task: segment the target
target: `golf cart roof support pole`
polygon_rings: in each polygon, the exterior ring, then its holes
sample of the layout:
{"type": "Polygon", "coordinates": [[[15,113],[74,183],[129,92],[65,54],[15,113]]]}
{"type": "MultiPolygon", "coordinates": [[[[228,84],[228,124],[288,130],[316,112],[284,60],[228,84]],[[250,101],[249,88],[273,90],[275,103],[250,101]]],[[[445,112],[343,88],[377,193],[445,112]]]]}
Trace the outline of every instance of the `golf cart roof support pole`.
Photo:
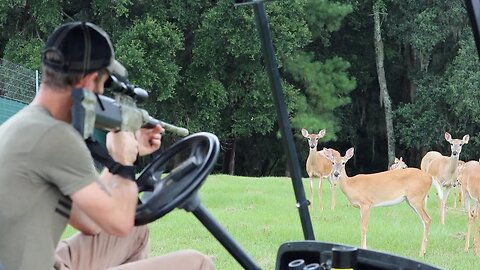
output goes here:
{"type": "Polygon", "coordinates": [[[263,0],[254,0],[248,3],[253,5],[258,29],[260,33],[260,37],[265,59],[265,62],[272,86],[272,92],[277,110],[277,114],[282,137],[283,145],[286,153],[296,199],[305,239],[308,240],[315,240],[313,229],[308,209],[308,201],[306,200],[299,163],[288,116],[287,108],[283,91],[281,85],[281,81],[274,53],[274,51],[263,0]]]}

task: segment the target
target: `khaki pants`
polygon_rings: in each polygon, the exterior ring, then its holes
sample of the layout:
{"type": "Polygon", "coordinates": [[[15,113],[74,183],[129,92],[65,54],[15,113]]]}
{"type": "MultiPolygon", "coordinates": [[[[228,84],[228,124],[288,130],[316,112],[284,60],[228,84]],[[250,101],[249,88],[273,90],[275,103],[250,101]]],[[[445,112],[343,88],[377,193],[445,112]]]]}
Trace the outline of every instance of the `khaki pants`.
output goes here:
{"type": "Polygon", "coordinates": [[[163,255],[158,257],[148,258],[148,240],[149,232],[147,226],[134,227],[127,237],[118,237],[102,233],[91,236],[78,233],[68,239],[61,241],[57,247],[55,254],[55,263],[54,268],[58,270],[103,270],[107,269],[116,270],[141,269],[149,270],[150,269],[202,270],[214,270],[215,268],[210,258],[194,250],[184,250],[163,255]]]}

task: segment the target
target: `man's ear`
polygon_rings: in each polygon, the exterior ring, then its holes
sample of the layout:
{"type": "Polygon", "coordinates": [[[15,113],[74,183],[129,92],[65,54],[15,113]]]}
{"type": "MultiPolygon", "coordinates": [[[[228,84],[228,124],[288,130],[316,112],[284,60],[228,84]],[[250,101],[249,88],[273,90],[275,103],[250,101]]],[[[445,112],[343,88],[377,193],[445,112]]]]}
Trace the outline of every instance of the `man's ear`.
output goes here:
{"type": "Polygon", "coordinates": [[[98,77],[98,72],[92,72],[83,76],[75,87],[80,88],[86,88],[84,87],[90,85],[94,83],[96,78],[98,77]]]}

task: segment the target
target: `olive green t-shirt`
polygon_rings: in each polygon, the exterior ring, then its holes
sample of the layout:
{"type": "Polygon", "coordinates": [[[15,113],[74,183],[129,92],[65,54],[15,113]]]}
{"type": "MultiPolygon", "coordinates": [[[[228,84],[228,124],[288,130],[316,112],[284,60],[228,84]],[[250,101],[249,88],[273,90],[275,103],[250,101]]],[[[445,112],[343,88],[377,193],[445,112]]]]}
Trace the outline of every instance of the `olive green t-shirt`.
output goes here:
{"type": "Polygon", "coordinates": [[[70,195],[98,179],[98,174],[94,167],[92,157],[81,136],[73,127],[66,123],[54,119],[44,107],[29,105],[13,116],[0,126],[0,261],[5,269],[53,269],[54,251],[68,222],[71,206],[70,195]]]}

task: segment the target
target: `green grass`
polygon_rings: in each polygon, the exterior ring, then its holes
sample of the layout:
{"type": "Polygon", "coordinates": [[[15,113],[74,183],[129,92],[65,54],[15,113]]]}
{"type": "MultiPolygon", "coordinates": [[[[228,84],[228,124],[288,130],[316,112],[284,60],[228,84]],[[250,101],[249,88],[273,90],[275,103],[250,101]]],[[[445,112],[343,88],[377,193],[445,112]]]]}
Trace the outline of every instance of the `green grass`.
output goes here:
{"type": "MultiPolygon", "coordinates": [[[[304,240],[304,236],[290,178],[272,177],[254,178],[220,175],[210,175],[199,192],[203,204],[216,219],[263,269],[275,269],[277,249],[284,242],[304,240]]],[[[463,250],[465,239],[467,216],[462,208],[453,208],[453,193],[450,194],[445,226],[440,224],[437,200],[434,188],[430,193],[427,210],[432,219],[426,258],[418,258],[423,228],[419,218],[406,203],[390,207],[372,208],[368,230],[368,248],[394,254],[428,263],[444,269],[471,269],[478,261],[472,250],[467,253],[463,250]]],[[[242,269],[224,248],[192,214],[185,211],[176,209],[160,219],[150,224],[151,236],[150,248],[152,256],[163,254],[167,252],[185,248],[194,248],[213,257],[218,269],[242,269]]],[[[324,211],[319,210],[317,193],[314,201],[314,205],[310,212],[316,240],[358,246],[360,241],[359,210],[350,206],[343,193],[337,188],[337,206],[335,210],[330,210],[330,185],[324,185],[324,211]]],[[[306,189],[305,195],[309,196],[308,179],[303,182],[306,189]]],[[[63,237],[71,235],[74,231],[69,227],[63,237]]]]}

